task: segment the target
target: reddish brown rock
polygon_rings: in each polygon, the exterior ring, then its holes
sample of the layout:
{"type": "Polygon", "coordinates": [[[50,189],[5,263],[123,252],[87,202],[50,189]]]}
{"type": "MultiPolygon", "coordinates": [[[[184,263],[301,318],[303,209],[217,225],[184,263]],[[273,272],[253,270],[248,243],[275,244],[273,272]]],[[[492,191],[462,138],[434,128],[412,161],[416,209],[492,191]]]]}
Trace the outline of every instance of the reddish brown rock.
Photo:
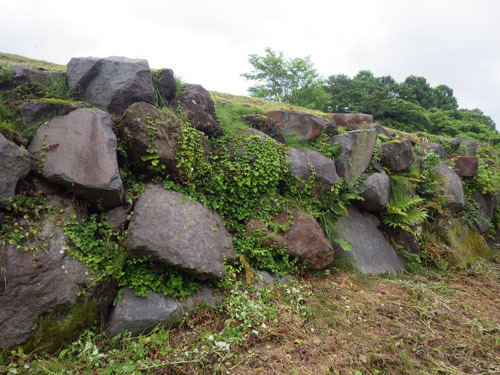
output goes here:
{"type": "Polygon", "coordinates": [[[373,116],[367,114],[335,113],[331,115],[331,119],[335,122],[337,126],[341,126],[350,130],[357,130],[366,129],[370,128],[373,122],[373,116]]]}
{"type": "Polygon", "coordinates": [[[458,156],[455,160],[455,164],[454,168],[456,173],[461,177],[472,177],[476,175],[478,170],[478,158],[473,156],[458,156]]]}
{"type": "Polygon", "coordinates": [[[268,112],[265,114],[276,122],[277,126],[281,131],[284,137],[295,135],[298,140],[310,140],[315,138],[322,132],[325,127],[325,122],[322,118],[304,112],[294,111],[281,110],[268,112]]]}
{"type": "Polygon", "coordinates": [[[266,227],[261,221],[253,219],[249,221],[246,229],[247,233],[251,234],[258,230],[264,233],[263,240],[263,246],[278,249],[282,248],[286,245],[288,254],[299,259],[300,261],[305,262],[310,269],[320,269],[332,263],[333,259],[333,249],[316,220],[310,215],[294,209],[290,212],[281,212],[274,220],[281,225],[286,223],[291,212],[292,220],[288,231],[277,233],[266,227]]]}

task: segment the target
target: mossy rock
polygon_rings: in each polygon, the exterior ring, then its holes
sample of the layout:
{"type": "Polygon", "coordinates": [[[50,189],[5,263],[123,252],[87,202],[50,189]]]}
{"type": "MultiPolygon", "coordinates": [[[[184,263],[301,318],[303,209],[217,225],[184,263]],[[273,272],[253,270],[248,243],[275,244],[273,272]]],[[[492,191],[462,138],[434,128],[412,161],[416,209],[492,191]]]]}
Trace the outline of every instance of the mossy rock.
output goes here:
{"type": "Polygon", "coordinates": [[[95,325],[99,315],[99,307],[95,299],[91,299],[85,304],[74,305],[70,310],[60,305],[39,317],[34,326],[33,334],[28,342],[21,346],[26,354],[35,350],[41,350],[47,352],[53,352],[59,349],[63,345],[78,338],[83,331],[95,325]]]}
{"type": "Polygon", "coordinates": [[[432,229],[435,236],[431,242],[437,241],[445,245],[446,251],[441,254],[449,264],[460,268],[464,268],[476,262],[479,257],[490,259],[495,255],[488,245],[484,237],[477,231],[468,227],[467,225],[454,218],[442,218],[434,224],[432,229]]]}

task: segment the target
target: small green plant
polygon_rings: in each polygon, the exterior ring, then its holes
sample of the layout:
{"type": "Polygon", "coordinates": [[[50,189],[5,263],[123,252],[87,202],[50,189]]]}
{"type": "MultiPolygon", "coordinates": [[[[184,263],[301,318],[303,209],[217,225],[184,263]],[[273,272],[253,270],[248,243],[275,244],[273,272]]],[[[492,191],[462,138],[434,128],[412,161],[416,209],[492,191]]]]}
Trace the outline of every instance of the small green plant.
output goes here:
{"type": "Polygon", "coordinates": [[[6,215],[0,230],[0,246],[14,245],[19,249],[29,250],[34,251],[47,249],[48,245],[47,241],[41,242],[39,232],[42,230],[43,222],[53,214],[55,210],[52,206],[48,204],[42,195],[28,191],[17,195],[11,204],[6,207],[6,215]]]}
{"type": "Polygon", "coordinates": [[[391,196],[390,201],[386,206],[382,219],[384,224],[388,225],[391,228],[398,228],[409,232],[416,235],[411,226],[424,222],[428,216],[427,209],[422,206],[424,199],[418,196],[411,196],[411,184],[407,177],[396,175],[391,175],[391,196]]]}
{"type": "Polygon", "coordinates": [[[69,254],[84,263],[94,274],[93,284],[100,281],[115,281],[121,287],[127,287],[135,294],[139,296],[147,296],[152,292],[156,292],[182,299],[196,291],[198,286],[190,276],[184,274],[173,268],[153,263],[150,258],[127,259],[125,248],[126,232],[112,228],[108,223],[105,215],[94,214],[89,217],[78,220],[76,216],[64,224],[64,231],[70,242],[69,254]]]}

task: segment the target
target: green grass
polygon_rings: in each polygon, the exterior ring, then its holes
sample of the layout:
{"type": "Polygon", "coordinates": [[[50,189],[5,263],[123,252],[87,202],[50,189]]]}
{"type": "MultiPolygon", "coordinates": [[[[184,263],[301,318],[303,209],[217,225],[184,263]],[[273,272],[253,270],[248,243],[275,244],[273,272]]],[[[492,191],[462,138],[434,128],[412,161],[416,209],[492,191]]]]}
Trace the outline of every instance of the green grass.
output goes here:
{"type": "Polygon", "coordinates": [[[48,71],[61,72],[66,72],[66,66],[35,59],[33,59],[17,55],[0,52],[0,67],[9,67],[15,65],[25,65],[34,68],[40,68],[48,71]]]}

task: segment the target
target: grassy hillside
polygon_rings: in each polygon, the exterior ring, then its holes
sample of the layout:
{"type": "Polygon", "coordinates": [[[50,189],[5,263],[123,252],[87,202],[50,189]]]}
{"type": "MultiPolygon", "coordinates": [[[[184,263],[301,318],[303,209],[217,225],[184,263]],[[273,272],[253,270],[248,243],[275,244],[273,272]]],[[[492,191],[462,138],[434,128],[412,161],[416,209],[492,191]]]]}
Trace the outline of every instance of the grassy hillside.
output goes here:
{"type": "Polygon", "coordinates": [[[17,55],[0,52],[0,67],[8,67],[14,65],[24,65],[35,68],[40,68],[49,71],[54,71],[61,72],[66,71],[66,66],[39,60],[29,58],[17,55]]]}

